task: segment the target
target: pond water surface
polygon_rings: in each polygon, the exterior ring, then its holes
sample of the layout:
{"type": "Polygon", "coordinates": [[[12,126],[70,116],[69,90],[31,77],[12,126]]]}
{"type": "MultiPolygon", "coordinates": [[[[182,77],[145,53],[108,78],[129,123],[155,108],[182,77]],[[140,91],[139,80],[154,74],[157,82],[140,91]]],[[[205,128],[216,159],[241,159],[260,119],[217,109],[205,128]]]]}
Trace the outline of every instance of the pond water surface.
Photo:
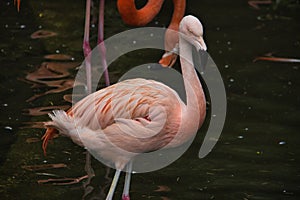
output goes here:
{"type": "MultiPolygon", "coordinates": [[[[253,62],[254,58],[270,53],[279,57],[300,58],[300,12],[299,4],[281,5],[274,10],[274,5],[263,5],[259,11],[249,6],[246,0],[227,1],[215,0],[188,0],[186,13],[198,16],[204,24],[206,41],[209,53],[217,65],[224,81],[227,94],[227,115],[224,129],[218,142],[210,154],[203,159],[198,159],[198,152],[208,125],[207,121],[198,133],[197,137],[187,152],[179,159],[169,166],[158,171],[133,175],[130,192],[132,199],[160,199],[165,200],[174,199],[191,200],[200,199],[253,200],[300,199],[299,141],[300,97],[299,63],[291,63],[260,61],[253,62]]],[[[48,120],[46,113],[54,106],[70,106],[62,97],[66,94],[71,94],[71,89],[58,87],[53,81],[61,79],[53,77],[42,84],[34,84],[26,79],[27,75],[36,71],[46,62],[68,69],[71,74],[64,76],[64,80],[73,80],[77,65],[83,61],[82,47],[85,1],[50,0],[22,0],[20,13],[16,11],[12,0],[2,0],[0,4],[0,129],[0,199],[82,199],[84,192],[81,182],[76,184],[61,186],[49,184],[38,184],[38,180],[45,180],[51,178],[74,177],[84,176],[85,150],[72,143],[69,139],[60,137],[49,144],[47,157],[43,155],[40,139],[45,130],[38,128],[23,128],[27,126],[40,126],[39,122],[48,120]],[[57,33],[53,37],[33,39],[29,36],[37,30],[47,30],[57,33]],[[72,56],[66,61],[55,61],[43,57],[50,54],[64,54],[72,56]],[[64,164],[62,168],[36,170],[28,167],[46,164],[64,164]],[[59,88],[62,92],[53,92],[29,99],[35,95],[59,88]],[[45,109],[45,114],[35,108],[45,109]]],[[[162,51],[151,50],[143,50],[127,54],[115,62],[110,68],[111,83],[115,82],[134,65],[158,61],[162,51]]],[[[96,174],[90,185],[94,189],[85,199],[102,199],[107,192],[110,179],[105,177],[107,168],[96,160],[91,161],[96,174]]],[[[130,28],[123,23],[117,11],[116,1],[107,1],[105,11],[105,38],[130,28]]],[[[166,1],[159,15],[148,26],[162,27],[169,23],[172,7],[171,1],[166,1]]],[[[123,177],[116,190],[115,199],[119,199],[122,193],[123,177]]],[[[96,37],[92,36],[92,44],[95,45],[96,37]]],[[[113,170],[109,170],[109,177],[113,177],[113,170]]],[[[92,28],[93,36],[96,32],[96,28],[92,28]]],[[[298,1],[288,1],[294,3],[298,1]]]]}

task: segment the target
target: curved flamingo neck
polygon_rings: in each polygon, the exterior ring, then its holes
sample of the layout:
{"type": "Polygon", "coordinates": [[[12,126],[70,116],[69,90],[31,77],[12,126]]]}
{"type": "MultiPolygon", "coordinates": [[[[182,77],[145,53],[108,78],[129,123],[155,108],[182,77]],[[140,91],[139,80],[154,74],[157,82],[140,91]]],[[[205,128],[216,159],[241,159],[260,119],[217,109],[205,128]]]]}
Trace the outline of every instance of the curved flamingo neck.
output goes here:
{"type": "Polygon", "coordinates": [[[117,6],[120,14],[124,22],[128,24],[128,25],[139,26],[143,26],[150,22],[158,13],[160,10],[163,3],[163,0],[148,0],[147,4],[144,7],[140,9],[136,9],[135,2],[134,0],[118,0],[117,2],[117,6]]]}
{"type": "MultiPolygon", "coordinates": [[[[198,123],[197,126],[201,126],[205,118],[206,112],[206,102],[204,93],[200,81],[196,72],[193,64],[192,51],[192,45],[185,40],[181,35],[183,33],[179,33],[180,61],[183,78],[186,94],[186,101],[187,103],[185,112],[183,112],[185,120],[190,121],[199,121],[199,125],[198,123]]],[[[192,122],[186,124],[191,125],[192,122]]]]}
{"type": "Polygon", "coordinates": [[[172,18],[168,28],[175,30],[178,30],[179,24],[183,17],[185,13],[186,4],[186,0],[173,0],[174,8],[172,18]]]}

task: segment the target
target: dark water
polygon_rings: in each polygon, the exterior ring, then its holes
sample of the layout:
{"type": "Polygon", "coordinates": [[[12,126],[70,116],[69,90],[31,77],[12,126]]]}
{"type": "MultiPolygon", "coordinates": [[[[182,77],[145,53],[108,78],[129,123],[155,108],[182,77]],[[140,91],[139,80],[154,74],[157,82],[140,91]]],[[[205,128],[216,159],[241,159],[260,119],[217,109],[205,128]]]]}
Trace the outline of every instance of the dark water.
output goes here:
{"type": "MultiPolygon", "coordinates": [[[[271,52],[274,56],[300,58],[300,13],[299,5],[291,4],[297,1],[289,1],[290,5],[281,5],[275,10],[270,5],[262,6],[259,11],[249,7],[246,0],[228,1],[188,0],[187,13],[200,17],[205,27],[205,38],[209,52],[219,68],[225,84],[228,100],[228,110],[225,126],[219,141],[211,153],[201,160],[197,156],[207,124],[199,131],[198,136],[187,152],[178,160],[164,169],[146,174],[134,174],[130,190],[132,199],[257,199],[261,200],[272,199],[299,199],[300,193],[299,147],[300,143],[299,131],[300,99],[299,63],[285,63],[262,61],[253,62],[254,58],[271,52]]],[[[21,114],[23,109],[54,105],[66,105],[62,98],[63,94],[71,93],[70,89],[58,94],[49,94],[30,102],[26,102],[32,95],[46,91],[50,88],[31,88],[31,84],[22,81],[28,72],[34,72],[45,60],[44,55],[59,53],[71,55],[77,62],[81,62],[83,58],[81,49],[83,33],[84,13],[85,1],[22,1],[20,13],[16,12],[12,1],[5,0],[0,2],[0,65],[1,69],[0,80],[0,175],[0,199],[81,199],[83,195],[82,183],[66,186],[54,186],[50,184],[38,185],[37,180],[60,177],[77,177],[85,175],[84,166],[85,159],[84,150],[74,144],[66,138],[59,138],[49,145],[48,156],[44,157],[39,139],[45,130],[35,128],[22,130],[23,122],[47,121],[47,116],[30,116],[21,114]],[[21,167],[41,164],[65,163],[67,168],[30,171],[21,167]],[[58,36],[34,40],[30,38],[31,34],[40,29],[55,31],[58,36]]],[[[110,70],[112,82],[116,82],[120,76],[132,66],[156,61],[162,52],[150,50],[144,50],[123,57],[114,63],[110,70]]],[[[128,29],[122,22],[116,9],[116,1],[107,2],[105,13],[105,36],[108,37],[128,29]]],[[[101,197],[107,190],[101,191],[107,184],[105,167],[93,159],[93,165],[96,175],[91,184],[95,189],[86,199],[101,197]]],[[[149,26],[162,26],[168,23],[172,12],[163,11],[149,26]]],[[[122,192],[122,177],[114,198],[119,199],[122,192]]],[[[171,10],[171,0],[164,4],[163,10],[171,10]]],[[[93,46],[96,39],[92,36],[93,46]]]]}

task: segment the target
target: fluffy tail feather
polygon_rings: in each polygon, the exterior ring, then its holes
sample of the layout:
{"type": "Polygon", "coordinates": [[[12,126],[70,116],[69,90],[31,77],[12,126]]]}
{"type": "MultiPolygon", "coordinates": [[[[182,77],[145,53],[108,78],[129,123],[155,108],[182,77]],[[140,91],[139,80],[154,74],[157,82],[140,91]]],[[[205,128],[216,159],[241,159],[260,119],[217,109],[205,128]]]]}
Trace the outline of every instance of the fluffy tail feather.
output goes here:
{"type": "Polygon", "coordinates": [[[66,112],[61,110],[54,110],[53,113],[49,113],[49,116],[52,120],[53,121],[45,122],[44,125],[47,129],[43,137],[42,138],[43,142],[42,146],[44,153],[45,156],[46,154],[46,150],[49,140],[50,140],[56,135],[60,132],[61,133],[66,136],[70,137],[70,133],[71,131],[76,129],[74,121],[70,116],[68,116],[66,112]]]}

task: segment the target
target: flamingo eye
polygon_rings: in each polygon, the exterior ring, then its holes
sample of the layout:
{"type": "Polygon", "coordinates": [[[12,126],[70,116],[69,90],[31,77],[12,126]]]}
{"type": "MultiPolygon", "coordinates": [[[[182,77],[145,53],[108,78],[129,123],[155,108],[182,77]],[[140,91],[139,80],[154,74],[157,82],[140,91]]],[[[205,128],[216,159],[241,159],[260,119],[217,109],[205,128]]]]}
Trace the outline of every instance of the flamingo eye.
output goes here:
{"type": "Polygon", "coordinates": [[[188,27],[188,31],[192,34],[194,35],[194,32],[189,28],[188,27]]]}

